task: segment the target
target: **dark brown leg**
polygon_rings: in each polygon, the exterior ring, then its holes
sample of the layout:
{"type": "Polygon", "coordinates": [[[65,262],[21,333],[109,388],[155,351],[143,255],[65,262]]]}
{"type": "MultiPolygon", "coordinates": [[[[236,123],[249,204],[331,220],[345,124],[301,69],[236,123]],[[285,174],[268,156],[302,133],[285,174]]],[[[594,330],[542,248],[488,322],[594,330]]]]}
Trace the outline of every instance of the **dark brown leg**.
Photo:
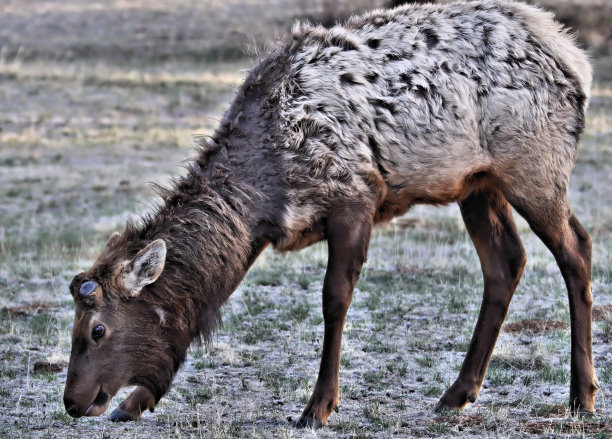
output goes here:
{"type": "Polygon", "coordinates": [[[326,424],[331,412],[337,408],[338,401],[340,355],[342,334],[346,315],[352,298],[352,293],[366,257],[370,233],[372,225],[370,219],[359,221],[351,214],[333,215],[328,219],[325,232],[328,243],[328,264],[323,287],[323,310],[325,331],[322,356],[318,378],[312,395],[297,423],[298,427],[311,426],[319,427],[326,424]]]}
{"type": "Polygon", "coordinates": [[[148,410],[153,411],[155,404],[155,399],[150,390],[145,387],[139,386],[113,411],[109,417],[110,421],[121,422],[130,421],[139,419],[144,411],[148,410]]]}
{"type": "Polygon", "coordinates": [[[457,380],[444,394],[436,407],[436,411],[447,408],[461,408],[468,402],[474,402],[479,393],[500,329],[505,318],[512,295],[521,277],[526,260],[524,251],[512,217],[511,207],[500,192],[495,191],[475,193],[459,204],[467,229],[479,255],[484,278],[484,294],[479,316],[468,350],[457,380]]]}
{"type": "Polygon", "coordinates": [[[568,292],[571,324],[571,374],[569,406],[572,414],[583,414],[593,412],[595,395],[599,387],[594,368],[592,356],[592,307],[593,301],[591,293],[591,251],[592,243],[589,235],[572,212],[567,201],[560,203],[539,203],[537,210],[520,203],[513,203],[521,215],[525,217],[533,231],[540,238],[553,254],[564,278],[568,292]]]}

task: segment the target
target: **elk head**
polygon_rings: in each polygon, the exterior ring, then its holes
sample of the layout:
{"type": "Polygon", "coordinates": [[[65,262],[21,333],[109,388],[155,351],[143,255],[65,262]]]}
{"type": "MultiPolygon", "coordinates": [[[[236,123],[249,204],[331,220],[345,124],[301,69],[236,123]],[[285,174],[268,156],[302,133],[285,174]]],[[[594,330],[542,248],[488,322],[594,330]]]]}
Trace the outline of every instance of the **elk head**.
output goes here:
{"type": "Polygon", "coordinates": [[[105,412],[113,396],[124,386],[135,385],[146,387],[154,397],[156,403],[167,390],[177,368],[169,331],[164,326],[164,312],[151,301],[146,293],[162,275],[166,258],[166,243],[160,239],[150,242],[138,251],[122,240],[119,234],[115,232],[92,268],[75,276],[70,285],[70,290],[75,303],[75,318],[72,331],[72,347],[64,395],[64,401],[67,412],[73,417],[96,416],[105,412]]]}

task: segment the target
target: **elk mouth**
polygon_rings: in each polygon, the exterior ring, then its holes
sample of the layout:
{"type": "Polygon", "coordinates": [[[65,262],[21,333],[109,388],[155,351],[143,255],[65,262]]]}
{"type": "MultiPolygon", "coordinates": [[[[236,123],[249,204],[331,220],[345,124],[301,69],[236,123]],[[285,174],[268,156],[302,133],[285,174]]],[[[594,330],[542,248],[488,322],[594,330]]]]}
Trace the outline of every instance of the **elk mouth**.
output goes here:
{"type": "Polygon", "coordinates": [[[84,416],[96,416],[100,415],[105,412],[110,402],[110,398],[109,394],[102,389],[102,386],[100,386],[97,395],[93,401],[85,411],[84,416]]]}

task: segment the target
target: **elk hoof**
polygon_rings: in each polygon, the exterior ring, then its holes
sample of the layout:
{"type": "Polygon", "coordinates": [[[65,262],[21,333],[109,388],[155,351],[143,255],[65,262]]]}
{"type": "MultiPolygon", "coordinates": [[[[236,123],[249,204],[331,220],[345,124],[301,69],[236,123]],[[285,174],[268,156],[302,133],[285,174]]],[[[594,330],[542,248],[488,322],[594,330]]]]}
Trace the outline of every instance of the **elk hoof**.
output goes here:
{"type": "Polygon", "coordinates": [[[294,426],[298,428],[313,428],[317,429],[323,427],[323,423],[319,420],[313,415],[312,416],[308,416],[306,417],[302,416],[299,420],[295,422],[294,426]]]}
{"type": "Polygon", "coordinates": [[[434,408],[434,412],[437,413],[441,413],[445,411],[448,411],[453,410],[452,408],[440,402],[438,402],[438,403],[434,408]]]}
{"type": "Polygon", "coordinates": [[[118,408],[113,411],[109,416],[109,420],[113,422],[121,422],[134,421],[135,417],[130,413],[118,407],[118,408]]]}
{"type": "Polygon", "coordinates": [[[595,411],[588,410],[581,408],[574,408],[570,407],[570,415],[582,420],[583,419],[587,419],[591,418],[595,415],[595,411]]]}
{"type": "MultiPolygon", "coordinates": [[[[465,405],[465,403],[461,404],[453,405],[455,404],[449,404],[440,400],[434,409],[434,413],[440,413],[446,411],[454,411],[461,410],[465,405]]],[[[477,397],[475,393],[471,393],[467,398],[466,402],[474,403],[476,401],[477,397]]]]}
{"type": "Polygon", "coordinates": [[[477,400],[478,393],[474,386],[465,386],[460,383],[455,382],[444,394],[440,399],[434,410],[437,413],[446,410],[461,410],[468,402],[473,403],[477,400]]]}

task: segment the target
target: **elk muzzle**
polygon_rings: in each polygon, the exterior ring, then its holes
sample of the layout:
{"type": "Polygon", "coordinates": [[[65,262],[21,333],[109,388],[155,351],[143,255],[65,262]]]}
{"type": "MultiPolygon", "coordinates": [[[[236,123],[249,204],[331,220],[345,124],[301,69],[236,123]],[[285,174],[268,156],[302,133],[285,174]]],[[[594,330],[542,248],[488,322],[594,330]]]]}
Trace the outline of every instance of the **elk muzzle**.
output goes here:
{"type": "Polygon", "coordinates": [[[110,402],[111,397],[107,392],[103,390],[102,386],[98,386],[92,394],[85,393],[86,399],[82,396],[85,392],[79,392],[79,395],[74,395],[66,389],[64,396],[64,403],[66,411],[69,415],[75,418],[78,418],[82,416],[97,416],[105,412],[110,402]]]}

